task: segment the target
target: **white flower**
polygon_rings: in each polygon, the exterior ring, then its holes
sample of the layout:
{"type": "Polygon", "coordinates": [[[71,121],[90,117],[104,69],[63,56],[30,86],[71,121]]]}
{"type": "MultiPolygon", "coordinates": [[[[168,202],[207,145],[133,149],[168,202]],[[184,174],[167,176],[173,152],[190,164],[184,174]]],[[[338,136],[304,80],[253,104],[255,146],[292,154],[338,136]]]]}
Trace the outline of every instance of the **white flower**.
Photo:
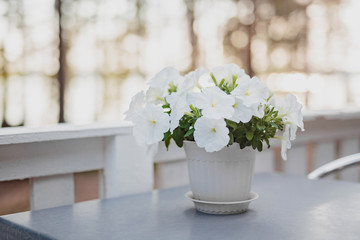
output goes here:
{"type": "Polygon", "coordinates": [[[209,88],[204,88],[201,93],[197,95],[196,106],[202,110],[202,115],[208,118],[218,119],[223,118],[229,118],[234,114],[234,110],[233,106],[235,102],[234,98],[230,95],[228,95],[217,87],[211,87],[209,88]]]}
{"type": "Polygon", "coordinates": [[[254,104],[251,106],[252,112],[253,110],[253,115],[259,118],[263,118],[265,113],[264,110],[264,104],[254,104]]]}
{"type": "Polygon", "coordinates": [[[193,92],[196,90],[201,90],[203,86],[202,87],[201,79],[204,78],[209,78],[208,71],[204,68],[200,67],[184,76],[184,79],[178,87],[178,92],[193,92]]]}
{"type": "Polygon", "coordinates": [[[146,101],[147,103],[162,104],[165,102],[165,97],[167,94],[167,89],[161,88],[153,88],[151,87],[147,90],[146,95],[146,101]]]}
{"type": "Polygon", "coordinates": [[[244,73],[244,74],[238,77],[236,83],[237,83],[244,81],[249,80],[252,78],[250,76],[244,73]]]}
{"type": "Polygon", "coordinates": [[[152,88],[166,88],[172,83],[175,85],[177,85],[180,78],[179,71],[172,67],[167,67],[165,68],[155,75],[155,77],[150,80],[149,85],[152,88]]]}
{"type": "Polygon", "coordinates": [[[166,97],[167,102],[170,104],[171,111],[170,116],[170,131],[173,132],[173,131],[177,126],[178,128],[179,121],[183,116],[185,111],[190,111],[190,109],[188,105],[187,104],[187,94],[183,92],[176,92],[166,97]]]}
{"type": "Polygon", "coordinates": [[[220,66],[213,69],[212,72],[218,84],[223,78],[228,84],[232,85],[233,81],[233,76],[236,75],[236,79],[240,78],[244,75],[246,75],[243,69],[242,69],[238,66],[235,64],[229,64],[221,66],[220,66]]]}
{"type": "Polygon", "coordinates": [[[264,106],[263,104],[255,103],[250,106],[250,107],[243,104],[243,100],[241,98],[235,97],[235,103],[233,106],[234,110],[234,114],[229,118],[228,119],[233,121],[237,123],[241,122],[246,123],[250,121],[253,115],[259,118],[263,118],[264,116],[264,106]]]}
{"type": "Polygon", "coordinates": [[[234,95],[242,100],[244,105],[248,106],[249,107],[254,104],[265,103],[269,95],[269,91],[266,85],[257,78],[253,77],[252,79],[249,79],[239,82],[237,87],[230,94],[234,95]]]}
{"type": "Polygon", "coordinates": [[[132,98],[129,108],[124,114],[126,115],[125,120],[131,120],[137,117],[138,114],[145,104],[145,97],[143,91],[139,92],[133,97],[132,98]]]}
{"type": "Polygon", "coordinates": [[[212,152],[220,150],[228,144],[229,140],[229,131],[224,120],[225,119],[211,119],[204,117],[200,117],[196,122],[194,126],[195,131],[194,132],[194,137],[195,141],[199,147],[204,148],[208,152],[212,152]]]}
{"type": "Polygon", "coordinates": [[[200,94],[202,93],[200,92],[191,92],[193,93],[188,93],[187,96],[187,105],[189,106],[191,104],[194,106],[196,106],[196,104],[200,94]]]}
{"type": "Polygon", "coordinates": [[[278,111],[279,111],[279,115],[283,120],[286,124],[290,126],[290,140],[295,140],[296,136],[297,127],[300,127],[303,132],[304,130],[303,117],[301,112],[302,106],[297,100],[295,96],[291,94],[286,95],[288,96],[277,98],[275,100],[275,105],[278,111]]]}
{"type": "MultiPolygon", "coordinates": [[[[165,133],[169,131],[172,133],[179,126],[179,122],[185,114],[194,119],[194,139],[198,146],[209,152],[219,151],[228,144],[230,139],[229,130],[226,123],[228,119],[237,123],[251,123],[253,117],[264,118],[265,108],[274,106],[279,112],[277,116],[284,124],[283,136],[274,136],[281,141],[281,155],[285,161],[287,157],[286,152],[291,146],[290,141],[295,139],[298,126],[304,131],[303,120],[301,112],[302,105],[296,101],[296,97],[292,95],[277,99],[273,98],[265,84],[255,77],[251,78],[238,66],[233,63],[213,69],[211,77],[208,71],[203,68],[199,68],[182,77],[177,70],[171,67],[164,68],[150,80],[149,89],[145,92],[139,92],[133,97],[128,110],[125,112],[126,120],[130,120],[134,123],[133,134],[139,144],[156,149],[158,144],[163,138],[165,133]],[[216,78],[217,84],[224,83],[221,87],[215,85],[211,78],[216,78]],[[190,109],[189,104],[197,108],[190,109]],[[194,114],[190,113],[193,109],[194,114]]],[[[265,117],[264,121],[272,121],[273,115],[265,117]]]]}
{"type": "Polygon", "coordinates": [[[235,98],[235,104],[233,105],[234,111],[234,113],[232,117],[228,118],[228,119],[233,121],[237,123],[241,122],[245,123],[249,122],[253,115],[253,109],[244,105],[241,99],[237,98],[235,98]]]}
{"type": "Polygon", "coordinates": [[[144,107],[140,113],[138,118],[133,119],[134,126],[133,133],[136,139],[140,142],[144,141],[147,145],[156,143],[162,140],[165,132],[169,130],[170,125],[169,120],[169,115],[163,111],[162,107],[153,104],[149,104],[144,107]]]}
{"type": "Polygon", "coordinates": [[[285,125],[285,129],[282,137],[280,137],[281,141],[281,155],[283,159],[283,160],[287,160],[287,150],[291,148],[291,144],[289,135],[289,131],[290,127],[289,125],[285,125]]]}

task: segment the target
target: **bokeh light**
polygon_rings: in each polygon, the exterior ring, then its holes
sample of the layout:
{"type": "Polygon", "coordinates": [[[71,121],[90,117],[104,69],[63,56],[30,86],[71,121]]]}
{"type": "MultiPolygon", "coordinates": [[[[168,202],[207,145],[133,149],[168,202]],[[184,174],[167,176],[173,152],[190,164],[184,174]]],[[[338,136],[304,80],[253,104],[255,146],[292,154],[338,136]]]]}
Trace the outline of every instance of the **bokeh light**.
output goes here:
{"type": "Polygon", "coordinates": [[[283,1],[225,0],[219,1],[197,0],[174,0],[170,1],[152,0],[76,0],[0,0],[0,115],[3,126],[53,124],[59,120],[59,90],[58,71],[65,68],[65,120],[70,123],[82,124],[97,121],[122,121],[132,95],[146,87],[145,81],[166,66],[177,67],[183,74],[199,66],[210,68],[232,62],[238,64],[249,73],[257,75],[269,84],[274,93],[280,95],[292,92],[296,94],[308,110],[336,109],[348,107],[360,108],[360,73],[359,68],[360,48],[360,1],[353,0],[325,1],[295,0],[283,1]],[[61,19],[55,6],[61,1],[61,19]],[[60,42],[59,35],[59,22],[62,29],[60,42]],[[60,55],[65,57],[65,63],[59,60],[60,55]],[[63,48],[58,48],[61,41],[63,48]]]}

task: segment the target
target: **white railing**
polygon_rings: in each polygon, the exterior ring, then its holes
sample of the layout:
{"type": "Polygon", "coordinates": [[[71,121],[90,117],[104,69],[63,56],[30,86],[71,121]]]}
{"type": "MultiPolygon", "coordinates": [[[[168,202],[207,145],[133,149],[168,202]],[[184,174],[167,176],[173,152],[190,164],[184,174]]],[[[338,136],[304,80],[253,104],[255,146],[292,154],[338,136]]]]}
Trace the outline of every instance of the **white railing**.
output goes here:
{"type": "MultiPolygon", "coordinates": [[[[292,144],[292,148],[288,153],[288,160],[284,162],[281,158],[279,142],[275,141],[271,142],[271,148],[257,154],[255,172],[281,172],[298,175],[305,176],[313,170],[328,162],[340,157],[360,152],[360,112],[356,111],[345,111],[341,112],[337,111],[330,111],[328,112],[321,112],[305,113],[304,121],[306,132],[298,132],[297,138],[292,144]]],[[[172,146],[171,152],[166,152],[165,148],[161,145],[161,150],[155,157],[154,163],[155,185],[159,188],[164,188],[187,184],[188,182],[187,169],[184,150],[172,146]]],[[[356,166],[327,177],[353,181],[360,181],[360,168],[356,166]]]]}
{"type": "Polygon", "coordinates": [[[73,173],[95,170],[101,170],[100,197],[108,198],[122,195],[151,190],[153,186],[153,168],[152,159],[146,155],[144,150],[136,145],[131,134],[131,126],[108,126],[94,125],[81,127],[77,126],[59,125],[59,126],[40,128],[15,128],[1,129],[0,134],[0,181],[31,178],[30,201],[32,210],[69,204],[74,203],[74,186],[73,173]]]}
{"type": "MultiPolygon", "coordinates": [[[[146,154],[145,150],[137,146],[131,134],[131,127],[122,125],[110,126],[99,125],[81,126],[58,125],[53,127],[37,128],[14,128],[0,129],[0,181],[31,178],[31,206],[32,210],[74,203],[74,173],[96,170],[101,170],[100,191],[100,197],[105,198],[151,190],[154,186],[158,188],[165,188],[188,184],[187,169],[184,151],[173,144],[167,152],[162,143],[154,159],[146,154]]],[[[257,157],[256,172],[282,172],[304,176],[309,172],[323,164],[339,157],[359,152],[360,122],[360,113],[350,113],[334,114],[307,114],[304,120],[306,131],[299,133],[297,138],[288,154],[288,161],[281,161],[279,142],[272,142],[272,148],[259,153],[257,157]]],[[[360,173],[358,168],[346,169],[337,175],[338,178],[355,181],[359,179],[360,173]]]]}

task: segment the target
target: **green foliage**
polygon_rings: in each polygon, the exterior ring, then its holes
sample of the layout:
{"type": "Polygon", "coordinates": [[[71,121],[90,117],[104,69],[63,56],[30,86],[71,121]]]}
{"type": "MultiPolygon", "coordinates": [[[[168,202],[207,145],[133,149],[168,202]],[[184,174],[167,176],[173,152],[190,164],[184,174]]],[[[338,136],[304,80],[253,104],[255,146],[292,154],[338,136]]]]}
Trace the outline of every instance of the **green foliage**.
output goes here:
{"type": "Polygon", "coordinates": [[[270,146],[269,139],[274,138],[277,130],[283,130],[284,124],[282,120],[278,115],[278,111],[275,110],[267,105],[265,105],[265,113],[263,118],[259,118],[254,115],[248,123],[236,123],[230,120],[226,120],[227,126],[230,132],[234,136],[230,136],[229,146],[232,142],[236,142],[240,144],[240,148],[242,149],[248,146],[250,146],[254,149],[261,151],[263,150],[263,142],[266,142],[268,149],[270,146]]]}

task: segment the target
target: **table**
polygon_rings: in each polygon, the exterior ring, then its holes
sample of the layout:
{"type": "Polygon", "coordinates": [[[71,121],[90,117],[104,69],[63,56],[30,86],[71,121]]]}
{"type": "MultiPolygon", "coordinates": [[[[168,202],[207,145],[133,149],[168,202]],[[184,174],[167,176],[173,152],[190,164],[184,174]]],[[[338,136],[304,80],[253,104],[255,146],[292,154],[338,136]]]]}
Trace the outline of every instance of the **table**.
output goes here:
{"type": "Polygon", "coordinates": [[[8,215],[0,217],[0,239],[129,239],[133,240],[142,239],[239,239],[360,239],[360,184],[345,182],[324,180],[312,181],[299,177],[268,174],[261,174],[254,177],[253,190],[260,195],[259,199],[251,203],[249,211],[244,214],[223,216],[203,214],[194,209],[193,203],[185,198],[184,194],[189,190],[188,186],[104,200],[95,200],[62,207],[8,215]]]}

